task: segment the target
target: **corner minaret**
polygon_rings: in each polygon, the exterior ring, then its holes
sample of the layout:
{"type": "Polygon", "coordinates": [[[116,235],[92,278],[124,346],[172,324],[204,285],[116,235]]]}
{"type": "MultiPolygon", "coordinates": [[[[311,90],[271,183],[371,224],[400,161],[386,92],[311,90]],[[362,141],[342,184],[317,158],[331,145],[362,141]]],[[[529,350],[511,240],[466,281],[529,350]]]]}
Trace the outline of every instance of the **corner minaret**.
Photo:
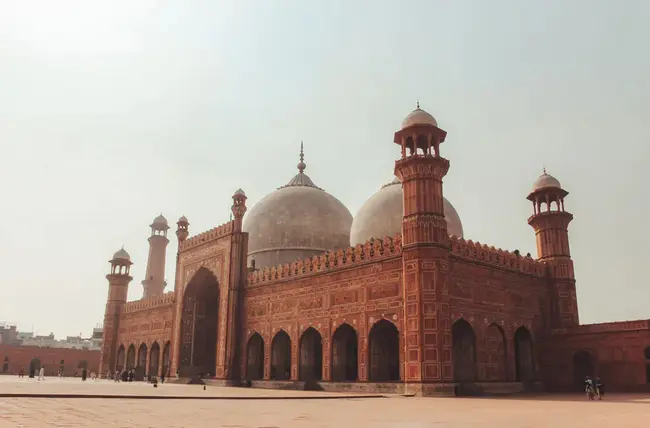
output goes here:
{"type": "Polygon", "coordinates": [[[165,272],[166,248],[169,242],[167,235],[169,227],[166,219],[162,214],[155,218],[151,226],[151,235],[148,240],[150,245],[145,278],[142,282],[144,290],[143,298],[147,298],[162,295],[166,286],[166,282],[164,278],[165,272]]]}
{"type": "Polygon", "coordinates": [[[401,158],[395,162],[394,172],[403,185],[403,220],[402,225],[403,289],[405,306],[404,315],[405,342],[403,379],[412,392],[426,395],[435,393],[443,383],[452,381],[451,340],[449,296],[446,278],[449,267],[450,242],[445,219],[442,181],[449,169],[449,161],[440,156],[440,144],[445,141],[446,132],[439,128],[434,117],[420,108],[418,102],[417,108],[404,119],[401,129],[394,134],[394,142],[401,147],[401,158]]]}
{"type": "Polygon", "coordinates": [[[564,199],[569,193],[561,187],[559,181],[544,170],[543,173],[534,183],[532,192],[527,197],[533,204],[533,214],[527,222],[535,229],[538,258],[549,266],[549,271],[552,279],[551,288],[552,311],[551,318],[551,327],[556,328],[563,328],[575,326],[579,323],[576,294],[574,268],[570,253],[568,226],[574,216],[564,209],[564,199]]]}
{"type": "Polygon", "coordinates": [[[103,340],[102,349],[100,357],[100,373],[105,375],[109,369],[113,373],[116,369],[116,363],[120,315],[127,300],[128,286],[130,282],[133,278],[130,275],[130,267],[132,264],[129,254],[122,248],[115,253],[110,261],[111,267],[110,273],[106,277],[109,282],[109,288],[103,324],[103,340]]]}

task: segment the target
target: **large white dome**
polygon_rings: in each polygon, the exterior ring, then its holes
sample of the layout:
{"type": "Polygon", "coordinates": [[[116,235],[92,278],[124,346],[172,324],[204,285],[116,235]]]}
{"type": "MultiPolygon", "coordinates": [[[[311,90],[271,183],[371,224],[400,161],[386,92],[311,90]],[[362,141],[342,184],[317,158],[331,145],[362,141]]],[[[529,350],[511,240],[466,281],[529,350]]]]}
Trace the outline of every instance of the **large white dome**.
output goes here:
{"type": "MultiPolygon", "coordinates": [[[[353,220],[350,235],[350,245],[363,244],[371,238],[382,238],[386,236],[393,236],[401,232],[403,215],[403,199],[401,183],[396,177],[392,182],[384,186],[364,203],[353,220]]],[[[444,197],[444,212],[449,234],[463,237],[463,229],[459,215],[451,203],[444,197]]]]}

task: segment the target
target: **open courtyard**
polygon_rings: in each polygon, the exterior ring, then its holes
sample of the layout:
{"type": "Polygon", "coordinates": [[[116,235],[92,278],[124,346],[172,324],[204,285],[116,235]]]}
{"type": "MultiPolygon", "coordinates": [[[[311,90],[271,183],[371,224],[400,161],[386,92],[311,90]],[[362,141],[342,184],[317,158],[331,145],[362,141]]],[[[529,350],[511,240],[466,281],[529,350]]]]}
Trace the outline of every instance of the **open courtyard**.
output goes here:
{"type": "Polygon", "coordinates": [[[421,427],[488,427],[529,428],[560,426],[587,426],[591,428],[619,426],[628,428],[647,427],[650,416],[650,395],[610,395],[603,401],[589,402],[581,395],[492,398],[426,398],[394,396],[354,398],[349,394],[233,388],[210,386],[166,384],[156,388],[142,382],[118,383],[106,380],[83,382],[79,379],[46,378],[43,382],[28,378],[0,377],[0,426],[4,428],[25,427],[152,427],[160,428],[225,427],[249,428],[338,427],[416,428],[421,427]],[[56,394],[64,394],[66,398],[56,398],[56,394]]]}

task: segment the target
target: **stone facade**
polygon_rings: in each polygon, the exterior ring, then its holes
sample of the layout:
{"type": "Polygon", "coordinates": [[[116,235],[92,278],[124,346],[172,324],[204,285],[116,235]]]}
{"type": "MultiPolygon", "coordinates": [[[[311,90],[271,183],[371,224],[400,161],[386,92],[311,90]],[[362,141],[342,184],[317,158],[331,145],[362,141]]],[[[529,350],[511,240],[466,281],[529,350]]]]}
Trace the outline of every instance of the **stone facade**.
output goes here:
{"type": "Polygon", "coordinates": [[[542,383],[553,389],[580,389],[585,375],[598,376],[616,389],[639,389],[650,384],[650,335],[647,321],[579,326],[573,266],[569,248],[568,225],[574,217],[563,208],[567,193],[555,178],[543,173],[528,198],[533,204],[533,214],[528,220],[537,237],[537,258],[496,248],[447,234],[442,181],[451,164],[439,154],[446,135],[431,116],[417,109],[393,137],[402,154],[393,171],[402,184],[404,214],[401,234],[375,239],[352,247],[329,250],[307,258],[273,266],[247,268],[248,234],[242,230],[242,220],[247,209],[245,192],[238,190],[233,196],[232,221],[190,238],[185,216],[178,221],[175,290],[155,298],[126,303],[125,292],[129,282],[128,263],[116,256],[111,262],[102,367],[108,369],[136,368],[140,375],[208,376],[220,382],[252,381],[254,386],[283,386],[319,382],[326,389],[344,388],[405,391],[428,395],[468,391],[506,391],[542,383]]]}
{"type": "Polygon", "coordinates": [[[81,372],[84,367],[90,372],[98,372],[100,356],[100,351],[96,350],[87,350],[23,346],[4,345],[0,345],[0,374],[9,375],[17,375],[23,369],[25,376],[29,376],[31,368],[37,371],[44,366],[46,376],[54,376],[58,375],[59,371],[63,371],[64,376],[73,376],[77,374],[81,377],[81,372]]]}

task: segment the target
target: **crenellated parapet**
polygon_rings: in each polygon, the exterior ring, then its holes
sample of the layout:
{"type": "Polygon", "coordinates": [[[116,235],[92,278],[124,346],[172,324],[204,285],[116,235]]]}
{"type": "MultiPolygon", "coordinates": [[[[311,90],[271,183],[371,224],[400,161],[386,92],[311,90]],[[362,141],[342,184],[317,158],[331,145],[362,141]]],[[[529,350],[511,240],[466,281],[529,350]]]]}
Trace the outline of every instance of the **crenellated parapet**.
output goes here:
{"type": "Polygon", "coordinates": [[[319,256],[314,256],[306,259],[260,269],[248,274],[248,284],[253,285],[271,282],[288,278],[296,278],[316,273],[325,272],[388,258],[402,254],[402,242],[401,235],[399,234],[394,237],[387,237],[383,239],[371,239],[363,245],[359,244],[349,248],[328,251],[319,256]]]}
{"type": "Polygon", "coordinates": [[[139,300],[127,302],[123,308],[122,313],[130,313],[143,310],[148,310],[153,308],[165,306],[173,304],[174,300],[174,291],[170,291],[161,295],[139,300]]]}
{"type": "Polygon", "coordinates": [[[179,243],[179,251],[184,251],[199,246],[208,242],[228,235],[233,233],[234,220],[232,220],[207,231],[191,237],[179,243]]]}
{"type": "Polygon", "coordinates": [[[527,256],[524,257],[517,253],[499,249],[475,242],[451,235],[450,239],[452,255],[461,258],[479,261],[483,263],[521,272],[527,274],[543,277],[546,273],[547,268],[546,264],[527,256]]]}
{"type": "Polygon", "coordinates": [[[617,332],[632,331],[650,330],[650,320],[631,320],[629,321],[625,321],[579,325],[574,327],[553,329],[550,333],[554,336],[572,334],[596,334],[617,332]]]}

